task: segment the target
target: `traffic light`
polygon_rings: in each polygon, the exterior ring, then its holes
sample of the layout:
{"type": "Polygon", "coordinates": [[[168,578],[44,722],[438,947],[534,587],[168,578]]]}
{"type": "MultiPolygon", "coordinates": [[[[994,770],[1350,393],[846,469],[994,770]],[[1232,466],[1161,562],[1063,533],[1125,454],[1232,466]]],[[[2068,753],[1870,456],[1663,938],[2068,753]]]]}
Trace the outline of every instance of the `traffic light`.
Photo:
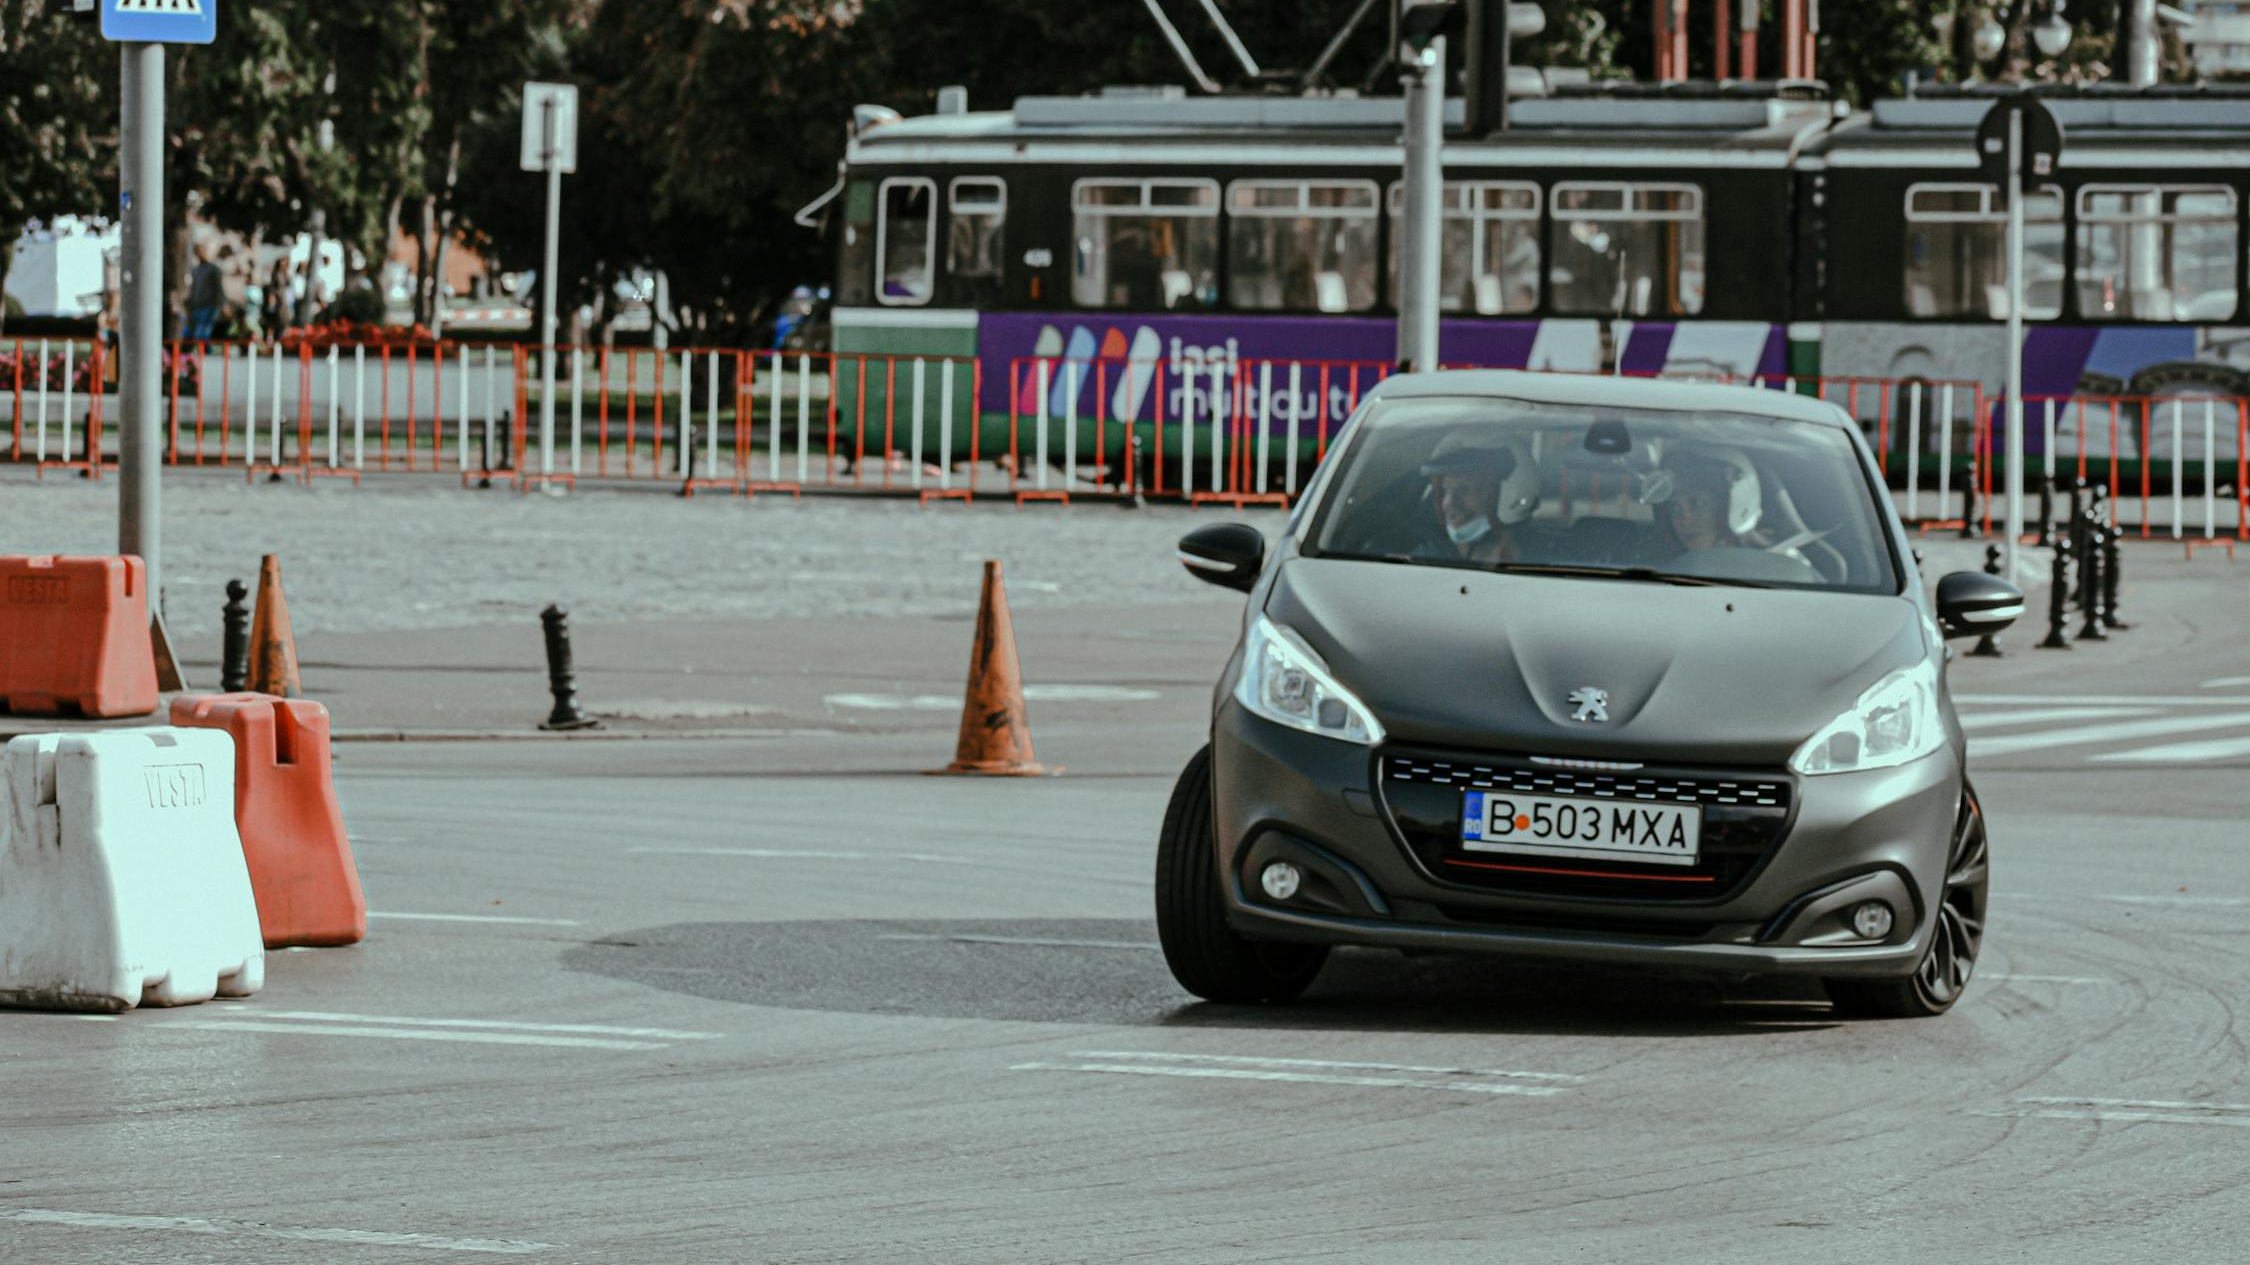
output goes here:
{"type": "Polygon", "coordinates": [[[1459,0],[1393,0],[1393,28],[1396,44],[1403,58],[1419,59],[1434,39],[1440,36],[1460,6],[1459,0]]]}
{"type": "Polygon", "coordinates": [[[1465,57],[1466,111],[1471,134],[1482,135],[1507,128],[1506,95],[1512,57],[1511,42],[1540,34],[1546,26],[1544,11],[1536,4],[1513,0],[1466,0],[1467,9],[1465,57]]]}

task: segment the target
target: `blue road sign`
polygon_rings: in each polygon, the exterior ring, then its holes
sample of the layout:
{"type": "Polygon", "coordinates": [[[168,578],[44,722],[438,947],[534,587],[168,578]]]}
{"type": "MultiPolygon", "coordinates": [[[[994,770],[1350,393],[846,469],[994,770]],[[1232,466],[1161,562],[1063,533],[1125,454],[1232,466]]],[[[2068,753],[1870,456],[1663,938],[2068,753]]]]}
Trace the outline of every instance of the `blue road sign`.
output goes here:
{"type": "Polygon", "coordinates": [[[100,23],[103,37],[109,41],[187,44],[209,44],[215,40],[217,25],[217,0],[101,0],[100,23]]]}

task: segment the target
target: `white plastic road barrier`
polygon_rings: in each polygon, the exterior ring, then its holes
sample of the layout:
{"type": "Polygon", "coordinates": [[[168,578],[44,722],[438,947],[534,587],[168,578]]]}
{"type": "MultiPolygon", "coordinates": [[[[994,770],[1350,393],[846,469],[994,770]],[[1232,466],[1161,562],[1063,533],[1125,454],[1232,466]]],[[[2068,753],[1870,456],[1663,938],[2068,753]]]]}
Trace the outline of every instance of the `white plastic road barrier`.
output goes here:
{"type": "Polygon", "coordinates": [[[142,1004],[177,1005],[254,994],[264,982],[263,940],[234,814],[235,758],[232,736],[220,730],[153,728],[95,733],[29,735],[10,740],[0,761],[0,941],[0,1004],[48,1009],[117,1012],[142,1004]]]}
{"type": "Polygon", "coordinates": [[[269,413],[271,441],[270,463],[279,467],[283,462],[282,400],[283,392],[283,350],[278,343],[273,348],[272,388],[269,413]]]}
{"type": "Polygon", "coordinates": [[[1922,445],[1921,420],[1922,413],[1923,387],[1919,382],[1911,385],[1909,397],[1906,491],[1907,508],[1906,517],[1910,522],[1918,518],[1919,470],[1922,445]]]}
{"type": "MultiPolygon", "coordinates": [[[[954,361],[949,358],[941,362],[940,386],[941,394],[940,405],[939,478],[941,490],[950,490],[950,473],[953,467],[952,440],[954,398],[954,361]]],[[[970,424],[975,427],[978,417],[978,401],[971,400],[970,424]]]]}

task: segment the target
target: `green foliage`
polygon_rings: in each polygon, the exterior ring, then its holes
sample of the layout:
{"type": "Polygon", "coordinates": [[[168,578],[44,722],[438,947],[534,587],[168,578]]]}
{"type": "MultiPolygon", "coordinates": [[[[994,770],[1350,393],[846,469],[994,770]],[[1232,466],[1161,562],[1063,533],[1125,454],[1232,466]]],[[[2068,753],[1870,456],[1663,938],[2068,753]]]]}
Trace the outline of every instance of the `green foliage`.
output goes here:
{"type": "Polygon", "coordinates": [[[358,324],[376,325],[385,323],[387,316],[387,306],[382,296],[371,287],[350,287],[333,301],[323,313],[323,320],[343,320],[358,324]]]}
{"type": "Polygon", "coordinates": [[[118,60],[115,50],[100,39],[95,24],[66,15],[66,0],[0,0],[0,244],[12,246],[28,220],[91,212],[110,203],[102,190],[115,188],[118,60]]]}

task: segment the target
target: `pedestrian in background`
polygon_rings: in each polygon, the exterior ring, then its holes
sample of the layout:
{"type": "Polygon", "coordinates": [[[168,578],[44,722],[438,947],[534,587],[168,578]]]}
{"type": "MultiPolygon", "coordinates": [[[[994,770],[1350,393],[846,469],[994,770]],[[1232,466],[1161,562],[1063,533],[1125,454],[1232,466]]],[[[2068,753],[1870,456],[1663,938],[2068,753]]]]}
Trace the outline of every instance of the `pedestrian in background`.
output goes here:
{"type": "Polygon", "coordinates": [[[183,335],[187,340],[200,341],[210,338],[225,298],[222,271],[211,257],[209,245],[198,245],[195,252],[197,261],[190,274],[186,319],[183,335]]]}

